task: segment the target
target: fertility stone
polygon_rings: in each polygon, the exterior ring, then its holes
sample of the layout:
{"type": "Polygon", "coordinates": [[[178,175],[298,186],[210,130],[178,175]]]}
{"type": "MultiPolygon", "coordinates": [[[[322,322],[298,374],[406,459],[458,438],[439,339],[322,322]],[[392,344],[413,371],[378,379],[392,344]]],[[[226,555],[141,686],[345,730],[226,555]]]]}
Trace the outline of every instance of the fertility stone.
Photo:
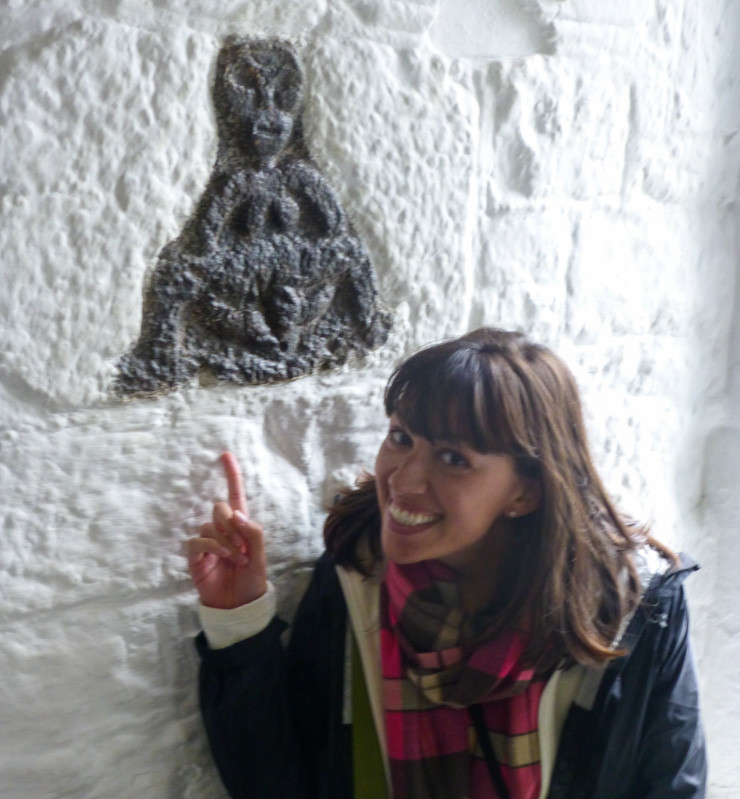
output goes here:
{"type": "Polygon", "coordinates": [[[180,235],[163,248],[145,283],[141,332],[135,344],[118,362],[115,390],[120,397],[163,393],[204,373],[241,384],[272,382],[343,364],[352,351],[361,355],[385,342],[391,319],[381,305],[371,258],[348,220],[335,193],[307,153],[301,126],[303,72],[295,48],[287,41],[229,37],[218,55],[213,93],[219,139],[216,159],[207,187],[180,235]]]}

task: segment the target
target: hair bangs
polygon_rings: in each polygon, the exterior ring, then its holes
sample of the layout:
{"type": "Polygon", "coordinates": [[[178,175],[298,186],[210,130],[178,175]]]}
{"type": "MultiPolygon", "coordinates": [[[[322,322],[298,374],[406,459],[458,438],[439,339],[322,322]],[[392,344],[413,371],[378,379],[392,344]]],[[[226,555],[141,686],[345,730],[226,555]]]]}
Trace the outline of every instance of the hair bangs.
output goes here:
{"type": "Polygon", "coordinates": [[[402,364],[391,377],[386,390],[385,407],[387,416],[396,413],[412,433],[433,441],[438,440],[463,443],[482,453],[514,453],[518,450],[501,401],[501,392],[496,390],[488,358],[475,348],[468,346],[463,349],[457,348],[440,356],[440,352],[421,351],[402,364]]]}

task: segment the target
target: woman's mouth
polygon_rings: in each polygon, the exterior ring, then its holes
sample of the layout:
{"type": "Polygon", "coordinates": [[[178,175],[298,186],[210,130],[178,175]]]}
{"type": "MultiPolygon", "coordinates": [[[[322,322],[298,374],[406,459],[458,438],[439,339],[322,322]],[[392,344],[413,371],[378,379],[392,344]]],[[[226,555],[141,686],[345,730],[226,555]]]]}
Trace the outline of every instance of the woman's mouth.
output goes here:
{"type": "Polygon", "coordinates": [[[401,508],[393,503],[389,504],[389,513],[392,519],[401,525],[408,527],[417,527],[429,524],[438,520],[439,516],[435,514],[429,514],[418,512],[409,511],[401,508]]]}

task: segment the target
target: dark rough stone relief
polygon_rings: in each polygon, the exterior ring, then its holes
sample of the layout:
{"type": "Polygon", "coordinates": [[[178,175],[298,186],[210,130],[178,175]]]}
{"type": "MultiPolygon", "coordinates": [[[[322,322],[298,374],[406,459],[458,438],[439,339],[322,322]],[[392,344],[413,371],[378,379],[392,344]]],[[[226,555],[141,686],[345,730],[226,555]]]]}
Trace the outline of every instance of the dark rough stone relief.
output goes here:
{"type": "Polygon", "coordinates": [[[386,341],[391,319],[380,303],[371,259],[348,220],[334,191],[309,157],[301,134],[302,66],[290,42],[229,37],[218,55],[213,95],[219,137],[217,156],[206,190],[180,235],[162,249],[145,285],[141,333],[135,345],[119,361],[114,391],[121,397],[162,393],[203,374],[242,384],[272,382],[343,364],[351,351],[362,354],[386,341]]]}

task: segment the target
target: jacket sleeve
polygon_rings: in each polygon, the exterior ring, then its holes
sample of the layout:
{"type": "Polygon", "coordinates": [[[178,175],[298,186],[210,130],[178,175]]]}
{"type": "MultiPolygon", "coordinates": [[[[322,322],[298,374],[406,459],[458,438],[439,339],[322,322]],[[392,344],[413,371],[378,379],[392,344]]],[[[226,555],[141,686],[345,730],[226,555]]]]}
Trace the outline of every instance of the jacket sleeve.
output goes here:
{"type": "Polygon", "coordinates": [[[592,707],[572,706],[563,728],[548,799],[704,799],[707,769],[704,736],[699,711],[697,682],[688,634],[688,616],[685,597],[681,583],[690,570],[685,568],[680,572],[660,578],[656,590],[649,590],[642,605],[635,614],[623,639],[623,644],[630,654],[612,661],[604,673],[599,690],[592,707]]]}
{"type": "Polygon", "coordinates": [[[202,632],[195,641],[201,657],[200,686],[201,711],[214,760],[232,799],[315,799],[319,797],[349,797],[352,792],[351,728],[343,719],[344,664],[347,612],[332,560],[326,555],[320,559],[294,618],[288,648],[284,648],[280,637],[288,625],[274,618],[264,630],[249,638],[222,649],[210,649],[202,632]]]}
{"type": "Polygon", "coordinates": [[[706,791],[707,767],[705,742],[699,707],[699,694],[693,656],[690,643],[687,605],[683,587],[679,586],[661,597],[651,621],[660,631],[656,662],[657,670],[645,710],[643,733],[638,752],[639,761],[634,799],[703,799],[706,791]]]}
{"type": "Polygon", "coordinates": [[[258,635],[223,649],[210,649],[202,632],[195,641],[201,657],[199,684],[201,710],[212,753],[224,784],[233,799],[260,799],[270,797],[289,799],[309,799],[310,782],[305,774],[286,686],[286,663],[280,635],[285,625],[276,618],[258,635]]]}

